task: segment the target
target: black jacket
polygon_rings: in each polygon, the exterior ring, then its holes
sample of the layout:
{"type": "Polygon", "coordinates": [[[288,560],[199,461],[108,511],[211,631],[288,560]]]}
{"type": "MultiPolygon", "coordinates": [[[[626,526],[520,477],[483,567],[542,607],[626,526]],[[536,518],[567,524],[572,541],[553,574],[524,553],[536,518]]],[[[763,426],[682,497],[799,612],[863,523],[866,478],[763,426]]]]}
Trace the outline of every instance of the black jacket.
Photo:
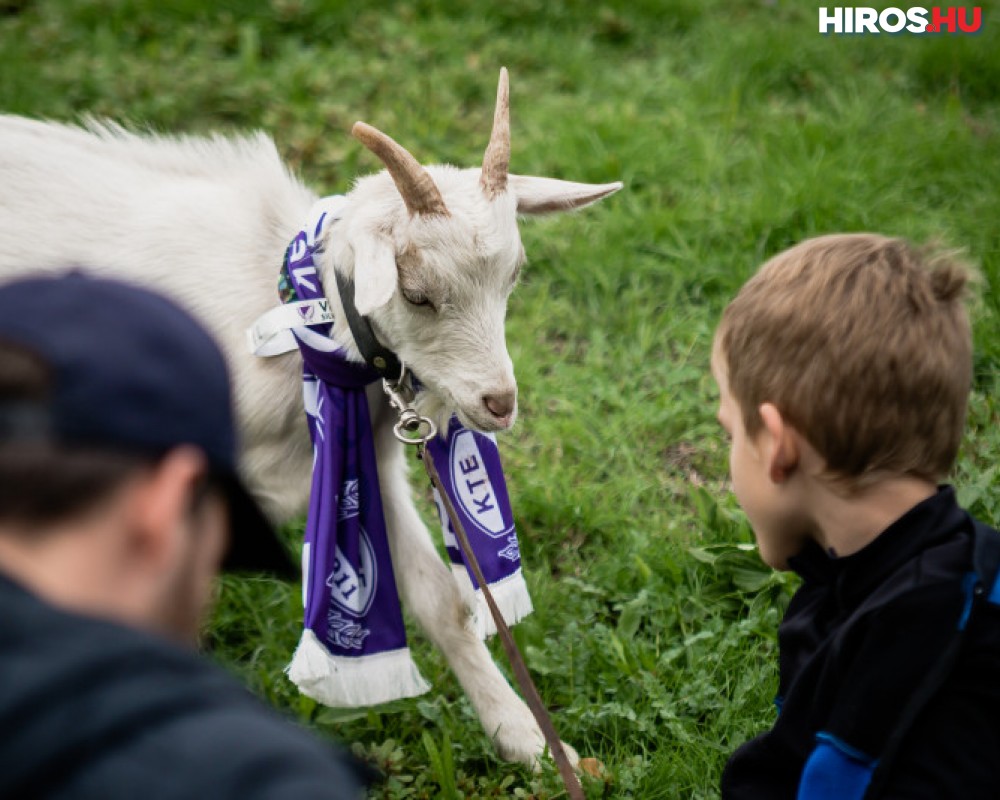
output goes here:
{"type": "Polygon", "coordinates": [[[54,800],[156,800],[202,798],[217,800],[361,798],[365,782],[351,760],[265,707],[225,673],[196,654],[185,652],[166,642],[125,627],[57,610],[0,575],[0,799],[50,798],[54,800]]]}
{"type": "MultiPolygon", "coordinates": [[[[722,796],[728,800],[751,798],[862,798],[905,708],[954,637],[972,596],[974,522],[957,504],[953,489],[946,487],[904,515],[861,551],[840,559],[829,558],[818,546],[810,545],[790,563],[803,579],[779,629],[779,716],[772,729],[738,748],[723,773],[722,796]]],[[[905,735],[883,778],[883,798],[1000,798],[1000,606],[976,601],[964,631],[957,662],[905,735]]]]}

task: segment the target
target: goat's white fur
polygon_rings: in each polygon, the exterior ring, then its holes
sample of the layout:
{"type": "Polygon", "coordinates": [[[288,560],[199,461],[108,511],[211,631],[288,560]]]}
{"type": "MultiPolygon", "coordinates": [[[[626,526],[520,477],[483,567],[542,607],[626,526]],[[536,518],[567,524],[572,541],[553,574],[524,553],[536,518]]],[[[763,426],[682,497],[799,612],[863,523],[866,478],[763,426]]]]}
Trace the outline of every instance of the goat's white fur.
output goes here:
{"type": "MultiPolygon", "coordinates": [[[[243,445],[240,464],[249,485],[276,522],[305,512],[312,455],[303,416],[298,354],[262,360],[248,355],[243,331],[261,314],[276,304],[276,279],[285,249],[317,197],[289,173],[268,136],[194,138],[139,135],[107,122],[90,121],[84,128],[0,115],[0,280],[80,268],[149,285],[177,299],[212,330],[225,350],[233,377],[243,445]]],[[[357,181],[342,219],[331,226],[322,277],[337,317],[331,336],[357,358],[335,287],[334,268],[355,278],[357,309],[369,315],[380,338],[410,366],[427,387],[423,408],[443,420],[454,410],[467,426],[491,431],[513,425],[514,411],[499,418],[483,405],[485,395],[517,391],[504,337],[505,305],[523,255],[515,215],[578,208],[616,191],[620,184],[595,186],[511,175],[509,189],[490,202],[479,187],[479,169],[428,166],[451,216],[409,216],[391,179],[384,171],[357,181]],[[413,306],[403,294],[429,299],[436,308],[413,306]]],[[[545,746],[533,716],[508,684],[469,624],[469,603],[437,553],[411,499],[404,453],[391,433],[392,415],[377,385],[369,393],[387,526],[401,597],[426,633],[441,648],[502,757],[532,764],[545,746]]]]}

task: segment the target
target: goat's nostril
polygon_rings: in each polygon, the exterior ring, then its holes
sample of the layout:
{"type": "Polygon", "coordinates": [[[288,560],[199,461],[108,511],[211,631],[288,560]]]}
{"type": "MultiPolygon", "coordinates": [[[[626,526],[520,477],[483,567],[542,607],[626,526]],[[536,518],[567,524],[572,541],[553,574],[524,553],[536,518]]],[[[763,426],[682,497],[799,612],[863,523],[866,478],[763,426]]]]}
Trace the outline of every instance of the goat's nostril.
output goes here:
{"type": "Polygon", "coordinates": [[[484,395],[483,399],[483,403],[489,412],[500,419],[508,416],[514,411],[516,400],[516,393],[512,390],[492,394],[484,395]]]}

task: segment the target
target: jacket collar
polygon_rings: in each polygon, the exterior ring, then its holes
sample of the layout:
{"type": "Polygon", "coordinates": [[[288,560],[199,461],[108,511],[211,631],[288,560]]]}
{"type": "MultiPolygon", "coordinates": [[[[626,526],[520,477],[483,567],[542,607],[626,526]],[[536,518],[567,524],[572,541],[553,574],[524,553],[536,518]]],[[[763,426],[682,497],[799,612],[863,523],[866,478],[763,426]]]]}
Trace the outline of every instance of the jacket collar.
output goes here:
{"type": "Polygon", "coordinates": [[[863,598],[898,569],[919,553],[953,536],[955,532],[967,524],[969,517],[958,504],[954,488],[945,484],[935,494],[914,506],[889,526],[864,548],[848,556],[837,558],[831,556],[811,540],[799,554],[789,560],[789,565],[806,583],[821,584],[835,583],[843,601],[850,604],[854,600],[863,598]]]}

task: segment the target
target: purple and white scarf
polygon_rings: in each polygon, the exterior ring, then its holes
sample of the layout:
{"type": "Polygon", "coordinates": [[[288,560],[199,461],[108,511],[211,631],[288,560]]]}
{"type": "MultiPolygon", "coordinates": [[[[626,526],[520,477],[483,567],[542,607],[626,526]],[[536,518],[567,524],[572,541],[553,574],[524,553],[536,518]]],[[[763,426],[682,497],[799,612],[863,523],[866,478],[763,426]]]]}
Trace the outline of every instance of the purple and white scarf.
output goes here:
{"type": "MultiPolygon", "coordinates": [[[[304,403],[314,451],[314,464],[303,554],[304,631],[287,672],[303,693],[324,704],[341,707],[370,705],[421,694],[429,688],[410,656],[395,581],[380,493],[374,442],[365,387],[381,379],[374,370],[349,360],[329,337],[331,317],[320,280],[320,261],[328,225],[342,213],[345,198],[337,196],[320,199],[311,210],[307,223],[286,251],[279,292],[286,305],[263,316],[249,333],[251,349],[259,355],[275,355],[298,346],[304,362],[304,403]]],[[[448,493],[467,530],[483,572],[507,622],[512,625],[532,611],[531,601],[521,572],[518,543],[507,490],[494,437],[466,429],[453,417],[447,430],[426,445],[448,493]]],[[[456,580],[473,586],[477,600],[470,622],[482,638],[496,630],[435,491],[445,544],[456,580]]]]}

